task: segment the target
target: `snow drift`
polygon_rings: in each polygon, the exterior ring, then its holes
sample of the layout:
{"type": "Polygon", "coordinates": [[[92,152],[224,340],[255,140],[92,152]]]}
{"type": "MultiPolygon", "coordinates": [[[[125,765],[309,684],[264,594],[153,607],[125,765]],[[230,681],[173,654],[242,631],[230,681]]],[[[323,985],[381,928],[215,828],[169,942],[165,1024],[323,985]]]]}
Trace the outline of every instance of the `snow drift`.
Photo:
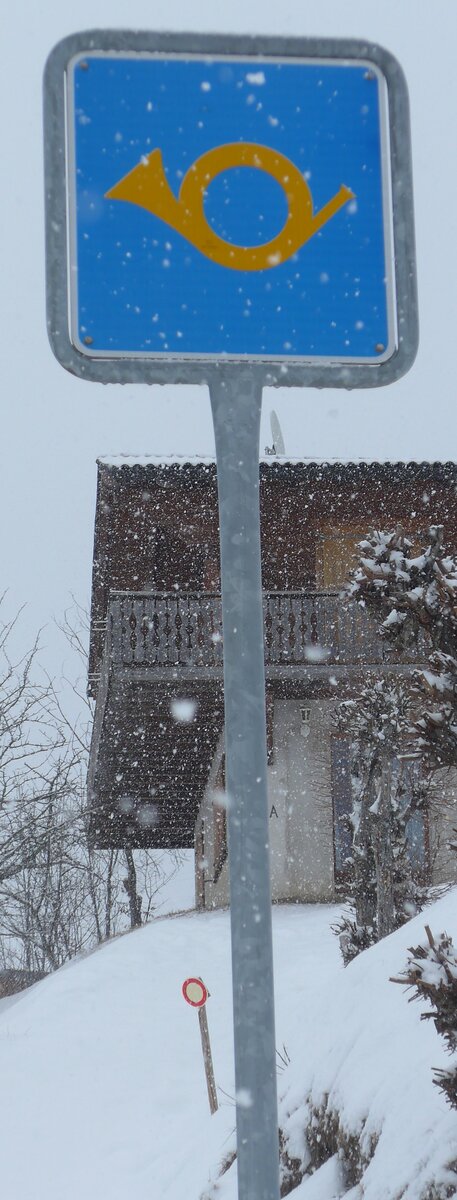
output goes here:
{"type": "MultiPolygon", "coordinates": [[[[235,1124],[228,912],[164,918],[118,939],[0,1005],[1,1151],[1,1195],[7,1200],[87,1200],[125,1200],[126,1194],[144,1200],[166,1195],[167,1200],[236,1200],[236,1161],[221,1175],[221,1164],[230,1162],[235,1146],[235,1124]],[[213,1119],[209,1114],[196,1015],[182,1000],[181,985],[187,975],[202,975],[210,990],[208,1013],[220,1107],[213,1119]]],[[[408,1002],[403,990],[388,981],[405,968],[408,947],[425,940],[424,924],[455,934],[456,889],[412,922],[360,956],[345,970],[340,966],[337,943],[329,928],[339,911],[330,905],[274,907],[278,1068],[281,1129],[291,1165],[287,1185],[295,1200],[328,1200],[345,1195],[349,1200],[434,1200],[456,1191],[457,1118],[432,1080],[432,1067],[448,1067],[451,1061],[431,1021],[420,1021],[422,1005],[408,1002]],[[317,1143],[323,1129],[322,1166],[307,1177],[311,1159],[306,1133],[309,1126],[317,1143]],[[361,1178],[349,1180],[342,1150],[357,1144],[361,1178]]]]}

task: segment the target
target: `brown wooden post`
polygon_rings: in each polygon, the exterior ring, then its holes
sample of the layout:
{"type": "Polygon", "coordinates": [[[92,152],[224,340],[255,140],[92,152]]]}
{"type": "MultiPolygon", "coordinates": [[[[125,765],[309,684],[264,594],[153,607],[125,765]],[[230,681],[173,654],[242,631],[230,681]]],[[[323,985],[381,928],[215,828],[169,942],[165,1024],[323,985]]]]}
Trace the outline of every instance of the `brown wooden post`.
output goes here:
{"type": "Polygon", "coordinates": [[[198,1013],[203,1055],[210,1109],[212,1116],[218,1109],[218,1104],[212,1057],[206,1009],[206,1004],[198,1008],[198,1013]]]}

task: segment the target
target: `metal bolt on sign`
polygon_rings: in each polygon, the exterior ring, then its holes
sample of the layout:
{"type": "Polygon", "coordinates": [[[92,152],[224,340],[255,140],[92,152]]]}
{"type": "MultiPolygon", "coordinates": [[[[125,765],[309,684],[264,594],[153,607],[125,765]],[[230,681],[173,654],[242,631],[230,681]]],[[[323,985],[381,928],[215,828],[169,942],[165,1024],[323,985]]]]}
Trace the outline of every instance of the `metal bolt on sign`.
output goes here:
{"type": "Polygon", "coordinates": [[[413,365],[418,337],[410,138],[406,82],[398,62],[380,46],[353,40],[246,37],[97,30],[67,37],[53,49],[44,72],[48,328],[52,349],[66,369],[92,382],[208,385],[215,433],[221,545],[227,781],[237,1119],[238,1190],[240,1200],[279,1200],[278,1146],[268,834],[266,734],[259,507],[259,429],[263,386],[368,388],[393,383],[413,365]]]}

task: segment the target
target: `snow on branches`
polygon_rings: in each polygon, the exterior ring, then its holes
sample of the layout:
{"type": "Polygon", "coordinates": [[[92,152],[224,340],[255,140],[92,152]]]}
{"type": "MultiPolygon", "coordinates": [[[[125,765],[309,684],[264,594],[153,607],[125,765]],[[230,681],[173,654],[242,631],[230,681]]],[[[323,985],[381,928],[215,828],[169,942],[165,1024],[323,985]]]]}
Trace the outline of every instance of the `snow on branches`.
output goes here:
{"type": "Polygon", "coordinates": [[[425,634],[431,651],[428,671],[415,673],[414,686],[422,712],[411,728],[419,752],[433,764],[440,766],[457,765],[457,564],[454,558],[445,552],[442,525],[430,526],[426,543],[421,554],[413,554],[411,542],[400,527],[388,532],[373,531],[359,544],[360,558],[347,586],[347,593],[378,616],[381,622],[380,632],[395,649],[402,651],[418,643],[420,633],[425,634]]]}
{"type": "Polygon", "coordinates": [[[351,863],[352,875],[351,886],[356,918],[346,917],[337,929],[344,961],[349,962],[361,949],[391,932],[420,908],[423,901],[423,890],[415,882],[409,857],[407,828],[410,817],[426,803],[426,794],[409,762],[403,762],[402,757],[407,749],[408,731],[411,725],[411,690],[398,680],[372,677],[357,698],[339,704],[335,714],[335,726],[339,732],[351,738],[351,763],[353,851],[351,863]]]}
{"type": "Polygon", "coordinates": [[[457,658],[437,651],[429,657],[429,669],[423,672],[415,672],[414,677],[415,690],[420,697],[423,710],[420,718],[415,722],[414,729],[417,740],[418,747],[424,758],[439,766],[455,766],[457,762],[457,658]]]}
{"type": "Polygon", "coordinates": [[[336,725],[340,732],[351,734],[354,743],[358,744],[358,756],[364,759],[368,753],[370,762],[377,749],[378,756],[385,747],[396,753],[400,752],[405,743],[405,731],[411,707],[411,691],[399,681],[383,678],[372,677],[356,699],[344,701],[338,706],[336,717],[336,725]]]}
{"type": "MultiPolygon", "coordinates": [[[[457,1049],[457,954],[451,938],[445,933],[441,933],[436,942],[429,927],[425,926],[428,944],[410,948],[406,971],[390,981],[405,985],[413,989],[414,993],[411,998],[426,999],[432,1006],[432,1011],[421,1013],[422,1019],[433,1019],[437,1031],[445,1040],[449,1051],[454,1054],[457,1049]]],[[[445,1094],[448,1102],[457,1109],[457,1065],[449,1071],[435,1070],[434,1082],[445,1094]]]]}
{"type": "Polygon", "coordinates": [[[443,543],[443,526],[430,526],[427,545],[419,555],[412,554],[412,544],[400,526],[389,532],[371,531],[367,539],[359,543],[360,562],[351,575],[347,590],[350,595],[383,618],[381,633],[399,649],[409,648],[416,640],[420,629],[424,629],[430,637],[433,649],[452,654],[457,640],[457,565],[454,558],[445,553],[443,543]]]}

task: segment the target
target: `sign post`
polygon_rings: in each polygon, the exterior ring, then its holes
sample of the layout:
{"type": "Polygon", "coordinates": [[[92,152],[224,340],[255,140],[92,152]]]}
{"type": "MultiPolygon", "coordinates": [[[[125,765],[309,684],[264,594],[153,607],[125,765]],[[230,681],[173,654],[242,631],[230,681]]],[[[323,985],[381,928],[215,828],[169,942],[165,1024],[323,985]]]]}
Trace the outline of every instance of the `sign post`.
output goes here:
{"type": "Polygon", "coordinates": [[[262,395],[247,369],[212,386],[210,393],[215,433],[219,505],[224,656],[224,682],[226,774],[232,949],[232,972],[237,1112],[238,1184],[240,1198],[276,1200],[279,1195],[278,1134],[269,846],[265,688],[259,504],[259,444],[262,395]]]}
{"type": "Polygon", "coordinates": [[[208,1095],[211,1116],[218,1110],[217,1094],[214,1074],[206,1008],[206,1004],[209,994],[202,980],[191,976],[183,982],[182,993],[187,1003],[198,1009],[198,1016],[208,1095]]]}
{"type": "Polygon", "coordinates": [[[327,39],[278,39],[95,31],[73,35],[57,45],[48,60],[45,77],[45,124],[48,326],[53,351],[65,368],[90,381],[208,384],[215,432],[220,522],[227,777],[237,1111],[239,1200],[278,1200],[279,1192],[265,723],[265,695],[259,513],[259,427],[263,386],[369,388],[394,382],[413,365],[418,340],[408,99],[404,78],[396,59],[377,45],[327,39]]]}

